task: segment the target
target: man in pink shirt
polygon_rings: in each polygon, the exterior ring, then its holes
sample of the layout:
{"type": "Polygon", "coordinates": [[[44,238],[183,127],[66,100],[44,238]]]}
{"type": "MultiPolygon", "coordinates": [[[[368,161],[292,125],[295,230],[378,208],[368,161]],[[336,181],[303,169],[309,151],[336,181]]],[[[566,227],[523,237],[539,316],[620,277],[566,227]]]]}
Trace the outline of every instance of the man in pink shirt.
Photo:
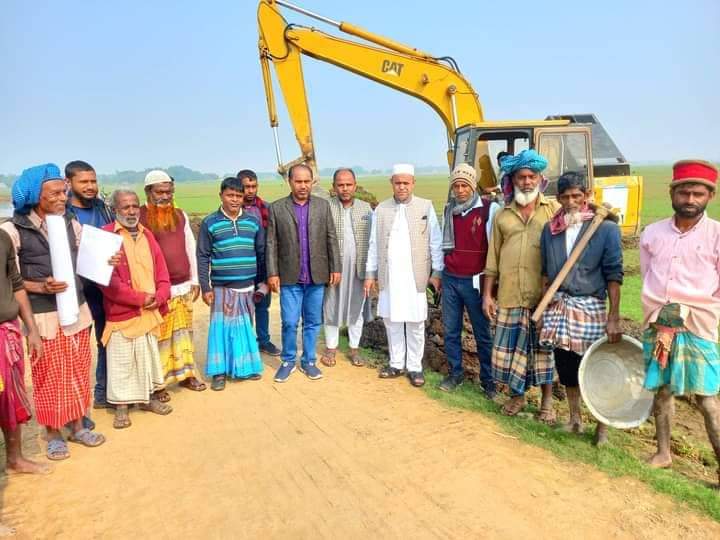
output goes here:
{"type": "Polygon", "coordinates": [[[674,165],[670,193],[675,216],[650,225],[644,230],[640,240],[641,271],[643,278],[642,299],[645,331],[643,337],[646,368],[645,388],[656,392],[654,408],[658,451],[650,460],[651,467],[668,468],[672,462],[670,450],[671,419],[673,412],[673,395],[695,394],[704,418],[707,433],[717,458],[720,463],[720,408],[717,397],[720,386],[720,354],[718,348],[718,326],[720,322],[720,222],[710,219],[705,213],[706,206],[715,197],[718,175],[716,167],[706,161],[680,161],[674,165]]]}

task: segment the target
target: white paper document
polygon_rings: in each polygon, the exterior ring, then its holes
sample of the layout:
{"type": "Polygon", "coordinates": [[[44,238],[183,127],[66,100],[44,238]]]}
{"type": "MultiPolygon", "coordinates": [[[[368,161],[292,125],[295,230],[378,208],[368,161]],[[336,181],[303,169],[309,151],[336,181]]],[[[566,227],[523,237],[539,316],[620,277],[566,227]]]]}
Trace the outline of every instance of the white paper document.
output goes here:
{"type": "Polygon", "coordinates": [[[77,261],[77,273],[81,276],[104,286],[108,286],[114,268],[108,263],[109,259],[119,251],[122,245],[122,236],[87,225],[83,225],[77,261]]]}
{"type": "Polygon", "coordinates": [[[79,308],[77,296],[75,274],[73,267],[66,222],[64,216],[47,215],[46,220],[52,272],[53,278],[58,281],[65,282],[68,286],[65,291],[56,294],[56,301],[60,326],[69,326],[77,322],[79,318],[79,308]]]}

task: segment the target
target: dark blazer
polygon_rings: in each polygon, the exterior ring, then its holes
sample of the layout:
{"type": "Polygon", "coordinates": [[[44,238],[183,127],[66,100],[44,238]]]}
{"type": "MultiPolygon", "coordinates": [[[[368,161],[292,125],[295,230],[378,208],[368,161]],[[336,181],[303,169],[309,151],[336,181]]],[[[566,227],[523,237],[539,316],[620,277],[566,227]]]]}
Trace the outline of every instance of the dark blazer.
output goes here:
{"type": "MultiPolygon", "coordinates": [[[[573,296],[593,296],[604,300],[607,295],[607,283],[613,281],[622,284],[624,272],[620,229],[617,224],[607,218],[596,231],[578,261],[571,270],[559,290],[573,296]]],[[[550,233],[550,223],[546,223],[541,236],[542,273],[552,283],[567,259],[565,240],[565,232],[555,235],[550,233]]],[[[585,221],[582,226],[577,241],[586,233],[591,221],[585,221]]]]}
{"type": "MultiPolygon", "coordinates": [[[[300,271],[300,248],[298,236],[298,226],[291,195],[272,203],[270,207],[266,240],[266,261],[268,277],[279,276],[281,285],[297,285],[300,271]]],[[[329,273],[341,273],[341,259],[335,226],[328,203],[325,199],[312,195],[309,200],[308,230],[310,251],[310,272],[314,284],[326,284],[329,280],[329,273]]]]}

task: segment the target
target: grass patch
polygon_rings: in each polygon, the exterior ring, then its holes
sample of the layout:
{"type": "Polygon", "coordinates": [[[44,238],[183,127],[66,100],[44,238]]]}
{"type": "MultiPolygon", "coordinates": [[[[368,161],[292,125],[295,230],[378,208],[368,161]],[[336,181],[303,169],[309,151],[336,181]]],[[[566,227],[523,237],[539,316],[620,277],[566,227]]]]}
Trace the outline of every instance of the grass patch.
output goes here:
{"type": "Polygon", "coordinates": [[[644,482],[657,491],[668,495],[677,501],[703,513],[720,523],[720,500],[717,490],[687,478],[675,471],[652,469],[630,451],[638,445],[635,438],[627,432],[610,429],[610,445],[600,449],[595,448],[591,443],[592,436],[588,433],[581,436],[568,434],[540,423],[530,418],[506,417],[500,411],[500,406],[484,397],[479,386],[467,382],[453,393],[445,393],[436,388],[443,376],[432,372],[426,372],[427,383],[424,388],[426,394],[448,406],[482,413],[495,421],[509,434],[524,442],[546,449],[562,460],[591,464],[612,477],[629,476],[644,482]]]}

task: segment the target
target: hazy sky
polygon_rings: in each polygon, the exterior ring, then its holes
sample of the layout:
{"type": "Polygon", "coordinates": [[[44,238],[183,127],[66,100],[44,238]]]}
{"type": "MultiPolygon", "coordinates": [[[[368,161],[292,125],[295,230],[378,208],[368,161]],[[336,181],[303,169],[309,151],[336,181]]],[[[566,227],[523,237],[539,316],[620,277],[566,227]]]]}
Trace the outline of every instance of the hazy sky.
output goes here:
{"type": "MultiPolygon", "coordinates": [[[[269,127],[257,53],[256,0],[158,1],[0,0],[0,172],[15,172],[38,162],[86,159],[102,172],[178,164],[218,173],[247,168],[274,170],[275,162],[272,133],[269,127]]],[[[606,0],[601,2],[516,0],[512,3],[485,0],[422,1],[398,0],[296,0],[302,6],[338,20],[345,20],[440,56],[453,55],[478,93],[487,119],[536,119],[554,113],[595,112],[630,161],[671,160],[687,157],[719,159],[720,93],[720,4],[717,0],[653,1],[606,0]]],[[[304,64],[320,168],[349,163],[384,168],[399,160],[431,165],[444,163],[445,131],[437,115],[422,102],[307,57],[304,64]]],[[[281,107],[283,153],[286,161],[299,155],[285,110],[281,107]]],[[[292,22],[321,25],[288,11],[286,18],[292,22]]]]}

